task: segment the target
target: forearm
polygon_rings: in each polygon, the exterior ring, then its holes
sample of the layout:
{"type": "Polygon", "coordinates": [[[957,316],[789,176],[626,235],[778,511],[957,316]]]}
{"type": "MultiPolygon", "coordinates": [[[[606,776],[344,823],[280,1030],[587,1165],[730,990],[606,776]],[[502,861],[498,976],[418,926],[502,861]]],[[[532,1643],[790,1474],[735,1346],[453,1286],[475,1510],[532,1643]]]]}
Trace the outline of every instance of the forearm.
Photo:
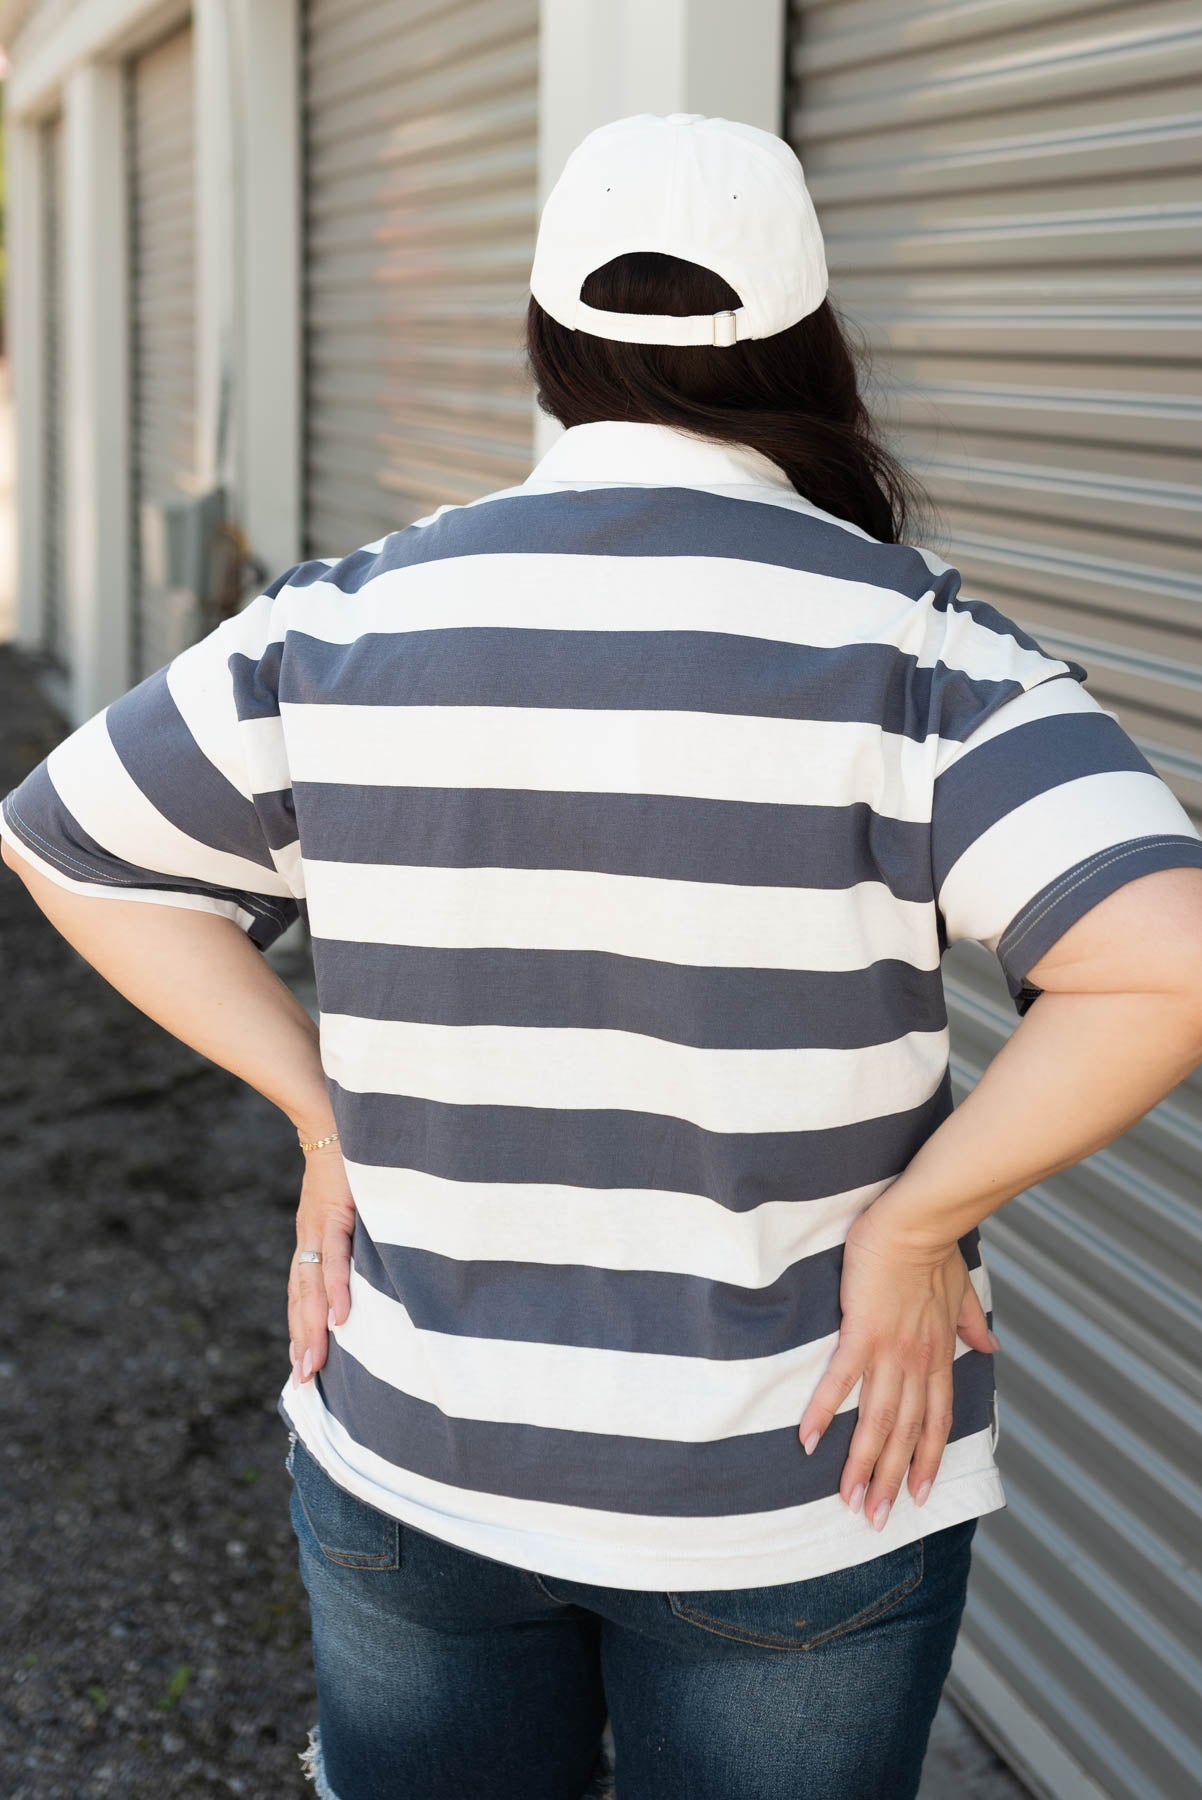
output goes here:
{"type": "Polygon", "coordinates": [[[54,927],[107,981],[150,1018],[211,1061],[237,1075],[285,1112],[303,1137],[323,1136],[334,1127],[326,1080],[321,1066],[316,1023],[235,922],[211,913],[164,904],[73,894],[29,867],[9,863],[54,927]]]}
{"type": "Polygon", "coordinates": [[[1094,994],[1045,992],[1036,1000],[968,1096],[938,1128],[870,1210],[872,1223],[921,1248],[945,1246],[957,1240],[1014,1196],[1112,1142],[1168,1094],[1202,1062],[1202,1009],[1196,995],[1158,993],[1094,994]]]}

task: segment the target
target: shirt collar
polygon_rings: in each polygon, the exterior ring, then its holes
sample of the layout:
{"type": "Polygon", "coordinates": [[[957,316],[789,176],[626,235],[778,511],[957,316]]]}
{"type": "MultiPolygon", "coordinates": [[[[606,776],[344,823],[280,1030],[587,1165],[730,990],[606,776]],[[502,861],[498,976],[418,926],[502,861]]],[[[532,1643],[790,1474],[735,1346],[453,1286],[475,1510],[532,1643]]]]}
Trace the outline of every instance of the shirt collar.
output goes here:
{"type": "Polygon", "coordinates": [[[535,466],[524,486],[531,487],[547,483],[590,484],[675,485],[705,487],[758,486],[784,490],[797,499],[796,489],[782,469],[767,456],[749,446],[698,438],[678,427],[661,423],[601,420],[587,422],[565,429],[535,466]]]}

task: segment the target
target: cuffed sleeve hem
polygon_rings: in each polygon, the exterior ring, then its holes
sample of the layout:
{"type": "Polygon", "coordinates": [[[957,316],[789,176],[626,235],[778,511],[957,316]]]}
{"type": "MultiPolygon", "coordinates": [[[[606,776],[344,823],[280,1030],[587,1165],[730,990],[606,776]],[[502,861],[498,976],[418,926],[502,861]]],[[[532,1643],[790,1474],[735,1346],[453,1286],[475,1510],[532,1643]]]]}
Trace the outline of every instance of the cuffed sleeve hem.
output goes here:
{"type": "Polygon", "coordinates": [[[179,884],[158,886],[121,878],[94,870],[47,840],[18,816],[9,794],[0,803],[0,840],[8,844],[22,859],[61,888],[86,897],[123,899],[209,912],[233,920],[260,949],[268,949],[300,915],[297,901],[179,884]]]}
{"type": "Polygon", "coordinates": [[[1157,870],[1179,866],[1202,867],[1202,839],[1184,833],[1150,835],[1105,847],[1049,883],[1021,909],[998,939],[997,953],[1016,1009],[1021,1017],[1042,990],[1025,980],[1028,971],[1075,922],[1109,894],[1137,877],[1157,870]]]}

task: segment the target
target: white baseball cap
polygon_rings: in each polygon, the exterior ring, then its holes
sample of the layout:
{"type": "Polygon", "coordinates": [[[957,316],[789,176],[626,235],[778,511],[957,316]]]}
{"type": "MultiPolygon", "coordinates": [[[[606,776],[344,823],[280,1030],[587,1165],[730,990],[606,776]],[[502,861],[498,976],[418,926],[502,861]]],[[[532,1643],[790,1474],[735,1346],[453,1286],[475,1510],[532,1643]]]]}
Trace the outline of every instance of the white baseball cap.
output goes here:
{"type": "Polygon", "coordinates": [[[572,152],[542,209],[529,286],[539,304],[564,327],[632,343],[728,345],[777,333],[817,309],[827,292],[828,278],[822,234],[796,153],[781,137],[749,124],[691,113],[643,113],[612,121],[590,132],[572,152]],[[587,274],[623,253],[654,251],[705,266],[724,279],[741,297],[738,309],[700,315],[637,314],[596,309],[579,298],[587,274]]]}

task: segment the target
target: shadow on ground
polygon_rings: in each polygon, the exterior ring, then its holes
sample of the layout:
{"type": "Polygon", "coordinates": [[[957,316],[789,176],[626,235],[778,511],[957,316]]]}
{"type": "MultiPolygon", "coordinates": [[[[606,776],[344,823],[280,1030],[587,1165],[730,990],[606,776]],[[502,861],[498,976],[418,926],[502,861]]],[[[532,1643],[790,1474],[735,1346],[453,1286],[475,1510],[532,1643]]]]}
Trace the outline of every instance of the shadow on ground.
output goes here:
{"type": "MultiPolygon", "coordinates": [[[[285,1286],[303,1163],[290,1122],[268,1102],[170,1037],[112,990],[47,923],[13,872],[0,865],[0,973],[5,1001],[0,1049],[0,1150],[7,1222],[0,1244],[0,1503],[5,1521],[0,1558],[6,1629],[0,1647],[0,1791],[11,1800],[312,1800],[297,1759],[316,1715],[307,1608],[288,1514],[287,1433],[275,1404],[288,1370],[285,1286]]],[[[35,690],[25,658],[0,644],[0,794],[9,790],[66,729],[35,690]]],[[[981,1741],[945,1704],[929,1759],[923,1800],[1005,1800],[1022,1795],[981,1741]]]]}

